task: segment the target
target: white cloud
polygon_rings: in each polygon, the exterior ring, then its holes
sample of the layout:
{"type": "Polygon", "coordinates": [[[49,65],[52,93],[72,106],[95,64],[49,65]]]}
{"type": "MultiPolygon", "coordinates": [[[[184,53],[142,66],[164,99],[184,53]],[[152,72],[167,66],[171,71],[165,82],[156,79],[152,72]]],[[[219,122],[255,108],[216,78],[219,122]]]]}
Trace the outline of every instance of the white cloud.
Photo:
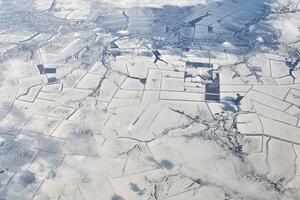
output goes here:
{"type": "Polygon", "coordinates": [[[264,39],[260,36],[258,36],[256,40],[257,42],[262,43],[264,42],[264,39]]]}
{"type": "Polygon", "coordinates": [[[118,34],[123,35],[129,35],[129,31],[127,30],[121,30],[117,32],[118,34]]]}
{"type": "Polygon", "coordinates": [[[292,18],[290,14],[288,15],[283,15],[279,16],[272,21],[271,20],[271,25],[275,27],[276,29],[280,30],[281,34],[280,40],[281,40],[287,43],[295,41],[300,39],[300,20],[296,17],[292,18]]]}
{"type": "Polygon", "coordinates": [[[5,138],[0,137],[0,146],[4,146],[3,145],[5,141],[5,138]]]}
{"type": "Polygon", "coordinates": [[[293,38],[297,39],[295,38],[299,37],[300,34],[299,29],[297,26],[297,24],[290,21],[286,21],[282,24],[283,26],[283,30],[286,30],[284,31],[287,36],[288,37],[293,38]]]}
{"type": "Polygon", "coordinates": [[[235,48],[233,47],[235,46],[230,43],[230,42],[225,41],[225,43],[224,41],[222,45],[226,48],[231,49],[235,48]]]}

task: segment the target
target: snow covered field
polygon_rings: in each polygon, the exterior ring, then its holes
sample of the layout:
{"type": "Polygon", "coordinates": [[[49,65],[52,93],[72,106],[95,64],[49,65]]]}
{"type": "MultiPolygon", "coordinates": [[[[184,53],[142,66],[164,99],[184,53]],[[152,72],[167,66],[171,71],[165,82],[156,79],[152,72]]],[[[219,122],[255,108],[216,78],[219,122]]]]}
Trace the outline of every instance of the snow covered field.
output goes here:
{"type": "Polygon", "coordinates": [[[154,200],[184,200],[188,199],[225,200],[300,200],[300,0],[172,0],[167,2],[159,0],[120,0],[116,1],[100,0],[0,0],[0,200],[133,200],[137,199],[154,200]]]}

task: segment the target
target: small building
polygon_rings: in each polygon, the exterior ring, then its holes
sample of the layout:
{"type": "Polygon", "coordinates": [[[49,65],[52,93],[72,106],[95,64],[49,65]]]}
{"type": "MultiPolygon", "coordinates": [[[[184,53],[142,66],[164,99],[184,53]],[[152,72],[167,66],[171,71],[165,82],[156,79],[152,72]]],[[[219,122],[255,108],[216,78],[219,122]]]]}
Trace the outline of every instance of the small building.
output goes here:
{"type": "Polygon", "coordinates": [[[214,75],[213,73],[213,83],[207,83],[205,86],[205,100],[208,101],[214,101],[219,102],[220,100],[220,86],[219,73],[215,73],[214,75]]]}
{"type": "Polygon", "coordinates": [[[37,68],[40,74],[44,74],[45,73],[45,69],[43,64],[39,64],[38,63],[37,68]]]}
{"type": "Polygon", "coordinates": [[[57,68],[45,68],[44,71],[44,73],[49,74],[55,74],[57,70],[55,69],[57,68]]]}
{"type": "Polygon", "coordinates": [[[213,27],[209,25],[208,26],[208,33],[213,33],[213,27]]]}
{"type": "Polygon", "coordinates": [[[186,61],[186,67],[189,68],[213,68],[213,64],[209,63],[198,62],[194,62],[186,61]]]}
{"type": "Polygon", "coordinates": [[[40,74],[55,74],[57,70],[55,69],[57,68],[45,68],[43,64],[39,64],[38,63],[37,68],[40,74]]]}
{"type": "Polygon", "coordinates": [[[51,84],[57,82],[59,80],[55,77],[50,77],[47,79],[49,84],[51,84]]]}
{"type": "Polygon", "coordinates": [[[211,101],[218,102],[220,101],[220,95],[216,94],[207,94],[206,92],[205,96],[205,100],[207,101],[211,101]]]}

